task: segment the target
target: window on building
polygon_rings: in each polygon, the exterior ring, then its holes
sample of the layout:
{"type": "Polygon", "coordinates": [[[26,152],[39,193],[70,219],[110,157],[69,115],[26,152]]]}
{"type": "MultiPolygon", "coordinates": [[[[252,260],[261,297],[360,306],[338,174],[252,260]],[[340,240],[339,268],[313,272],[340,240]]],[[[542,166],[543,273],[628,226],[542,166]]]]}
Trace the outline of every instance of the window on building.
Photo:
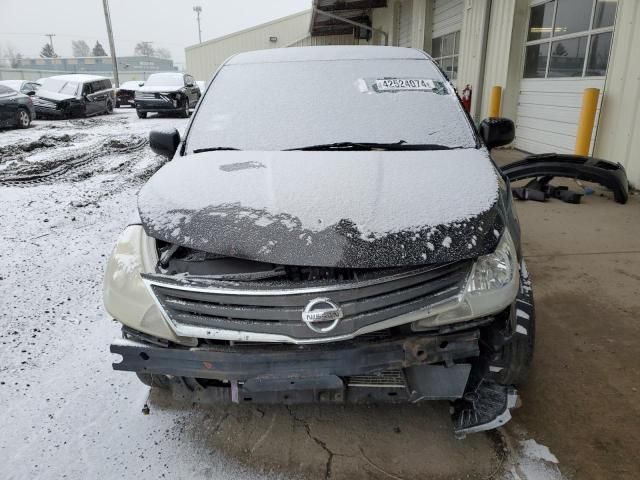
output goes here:
{"type": "Polygon", "coordinates": [[[526,46],[523,78],[579,77],[606,75],[617,7],[617,0],[550,0],[531,7],[530,13],[526,46]]]}
{"type": "Polygon", "coordinates": [[[459,54],[460,31],[451,33],[432,39],[432,49],[431,51],[432,57],[440,66],[445,72],[451,81],[455,83],[457,78],[459,54]]]}

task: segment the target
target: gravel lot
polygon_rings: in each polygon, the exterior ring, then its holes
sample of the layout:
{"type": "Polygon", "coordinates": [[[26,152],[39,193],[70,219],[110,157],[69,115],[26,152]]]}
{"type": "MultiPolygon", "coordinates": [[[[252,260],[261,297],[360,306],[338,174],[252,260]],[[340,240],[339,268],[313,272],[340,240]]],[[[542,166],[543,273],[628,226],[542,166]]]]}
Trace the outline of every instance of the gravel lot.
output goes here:
{"type": "Polygon", "coordinates": [[[187,120],[155,117],[140,121],[131,109],[119,109],[112,115],[83,120],[36,122],[29,130],[0,130],[0,402],[0,457],[2,461],[2,478],[310,478],[448,479],[562,479],[555,455],[537,442],[517,420],[505,431],[473,435],[462,441],[453,438],[447,403],[394,407],[277,406],[273,407],[227,406],[213,409],[176,403],[163,392],[150,391],[131,374],[112,372],[111,362],[118,360],[107,351],[111,339],[119,336],[119,326],[104,313],[101,299],[102,277],[106,258],[134,210],[136,191],[163,162],[148,149],[148,130],[157,126],[185,128],[187,120]],[[143,415],[140,410],[148,399],[151,415],[143,415]]]}

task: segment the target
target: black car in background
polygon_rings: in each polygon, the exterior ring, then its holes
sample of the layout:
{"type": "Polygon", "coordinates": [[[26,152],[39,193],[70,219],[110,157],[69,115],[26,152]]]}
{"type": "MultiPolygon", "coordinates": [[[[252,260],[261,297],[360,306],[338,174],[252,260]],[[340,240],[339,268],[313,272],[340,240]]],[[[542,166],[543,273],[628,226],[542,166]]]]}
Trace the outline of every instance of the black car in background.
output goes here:
{"type": "Polygon", "coordinates": [[[163,73],[152,74],[145,83],[135,94],[135,104],[137,113],[139,118],[146,118],[149,112],[157,112],[178,113],[181,117],[186,118],[189,116],[190,108],[195,107],[201,95],[201,91],[195,80],[191,75],[175,72],[163,73]]]}
{"type": "Polygon", "coordinates": [[[41,86],[38,82],[26,80],[4,80],[0,81],[0,85],[6,86],[16,91],[25,95],[34,95],[41,86]]]}
{"type": "Polygon", "coordinates": [[[116,92],[116,107],[119,108],[122,106],[127,105],[131,107],[135,107],[135,92],[145,84],[141,81],[127,81],[120,85],[116,92]]]}
{"type": "Polygon", "coordinates": [[[0,128],[9,127],[28,128],[35,117],[35,112],[33,103],[30,97],[20,93],[5,85],[0,85],[0,128]]]}
{"type": "Polygon", "coordinates": [[[76,117],[85,117],[112,112],[115,104],[115,93],[111,82],[108,78],[92,75],[70,74],[49,77],[45,80],[34,98],[37,117],[71,118],[76,117]]]}

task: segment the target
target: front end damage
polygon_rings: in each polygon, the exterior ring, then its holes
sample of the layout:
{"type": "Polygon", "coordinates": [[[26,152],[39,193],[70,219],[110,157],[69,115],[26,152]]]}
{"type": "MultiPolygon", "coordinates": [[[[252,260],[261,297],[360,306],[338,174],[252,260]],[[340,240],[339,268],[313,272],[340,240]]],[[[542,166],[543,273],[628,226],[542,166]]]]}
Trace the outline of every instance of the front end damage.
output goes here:
{"type": "Polygon", "coordinates": [[[137,309],[141,322],[128,321],[115,307],[108,310],[123,323],[123,339],[114,340],[110,351],[123,356],[113,369],[135,372],[152,383],[170,388],[177,399],[205,403],[341,403],[418,402],[430,400],[453,401],[453,422],[457,436],[495,428],[507,422],[517,397],[515,387],[521,380],[530,361],[528,342],[533,340],[533,301],[524,264],[515,263],[514,277],[501,304],[477,300],[470,286],[481,282],[476,261],[464,260],[435,265],[370,269],[283,266],[216,255],[149,239],[138,225],[126,245],[146,251],[115,251],[106,273],[118,278],[104,291],[107,308],[120,300],[117,282],[128,290],[137,288],[123,278],[123,271],[140,281],[140,292],[146,292],[148,304],[127,305],[128,312],[137,309]],[[140,264],[133,265],[130,258],[142,258],[140,264]],[[163,321],[161,329],[151,325],[163,321]]]}

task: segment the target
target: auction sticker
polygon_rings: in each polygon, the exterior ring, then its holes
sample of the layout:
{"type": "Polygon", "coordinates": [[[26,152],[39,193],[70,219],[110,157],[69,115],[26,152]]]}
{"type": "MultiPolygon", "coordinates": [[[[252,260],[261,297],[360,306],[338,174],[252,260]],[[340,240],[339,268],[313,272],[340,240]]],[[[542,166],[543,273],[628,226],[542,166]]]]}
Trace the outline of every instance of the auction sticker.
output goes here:
{"type": "Polygon", "coordinates": [[[375,82],[376,90],[381,91],[432,91],[435,89],[435,85],[434,81],[430,79],[408,78],[387,78],[385,79],[377,79],[375,82]]]}

